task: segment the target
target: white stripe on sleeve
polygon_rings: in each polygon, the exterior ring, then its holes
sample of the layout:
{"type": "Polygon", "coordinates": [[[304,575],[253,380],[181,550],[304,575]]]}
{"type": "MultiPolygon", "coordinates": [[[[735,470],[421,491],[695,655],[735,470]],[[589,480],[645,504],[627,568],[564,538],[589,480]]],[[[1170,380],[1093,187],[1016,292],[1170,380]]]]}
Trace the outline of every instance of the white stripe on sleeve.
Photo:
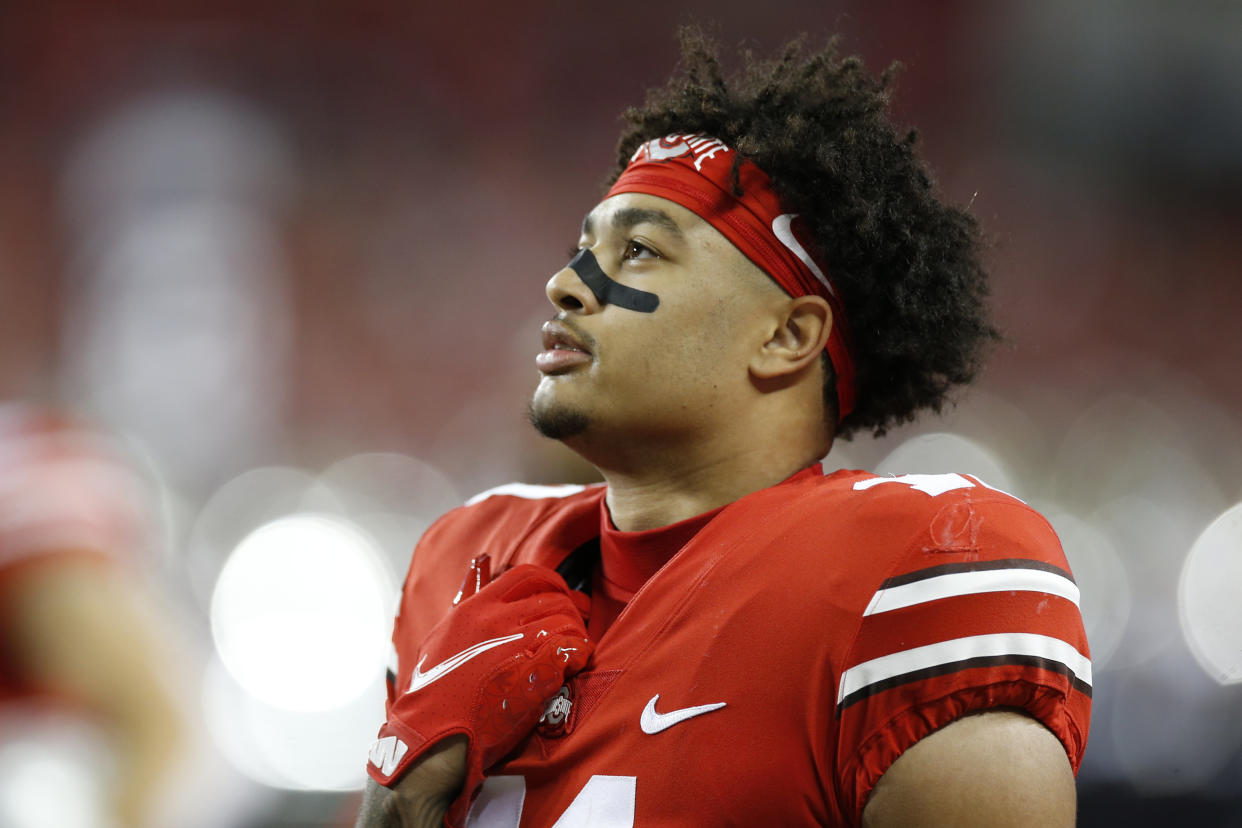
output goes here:
{"type": "Polygon", "coordinates": [[[1087,685],[1091,684],[1091,661],[1071,645],[1057,638],[1032,633],[1000,633],[959,638],[889,654],[851,667],[840,678],[838,704],[848,696],[872,685],[902,676],[973,659],[1013,656],[1041,658],[1063,664],[1075,678],[1087,685]]]}
{"type": "Polygon", "coordinates": [[[1041,592],[1061,597],[1079,606],[1079,588],[1070,579],[1055,573],[1037,569],[1008,568],[951,573],[877,590],[863,615],[873,615],[945,598],[985,593],[1019,591],[1041,592]]]}

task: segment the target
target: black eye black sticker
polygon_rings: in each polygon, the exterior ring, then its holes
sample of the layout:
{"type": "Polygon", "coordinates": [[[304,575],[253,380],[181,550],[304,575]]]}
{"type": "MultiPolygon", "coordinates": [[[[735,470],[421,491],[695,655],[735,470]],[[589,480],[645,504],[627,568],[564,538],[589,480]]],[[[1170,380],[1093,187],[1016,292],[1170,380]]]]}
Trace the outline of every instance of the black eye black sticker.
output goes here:
{"type": "Polygon", "coordinates": [[[638,312],[651,313],[659,306],[659,299],[656,294],[631,288],[614,281],[603,272],[590,249],[582,248],[571,260],[568,265],[589,288],[601,304],[612,304],[638,312]]]}

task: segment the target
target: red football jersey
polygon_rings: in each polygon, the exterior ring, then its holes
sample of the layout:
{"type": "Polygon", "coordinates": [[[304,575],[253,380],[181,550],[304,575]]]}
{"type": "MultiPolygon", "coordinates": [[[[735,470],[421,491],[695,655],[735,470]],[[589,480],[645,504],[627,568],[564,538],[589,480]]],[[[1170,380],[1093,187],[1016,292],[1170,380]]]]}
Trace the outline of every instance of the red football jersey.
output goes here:
{"type": "MultiPolygon", "coordinates": [[[[1022,708],[1059,736],[1076,771],[1088,737],[1091,673],[1075,583],[1050,524],[1022,502],[963,474],[881,477],[854,470],[825,475],[818,465],[725,507],[637,592],[599,641],[588,669],[574,678],[535,733],[490,772],[471,813],[472,826],[516,826],[857,825],[872,786],[898,755],[924,736],[968,712],[999,707],[1022,708]]],[[[443,517],[425,533],[414,555],[395,624],[392,694],[407,688],[423,636],[447,610],[472,557],[487,551],[497,569],[525,561],[555,568],[599,533],[605,488],[513,486],[489,491],[443,517]]]]}

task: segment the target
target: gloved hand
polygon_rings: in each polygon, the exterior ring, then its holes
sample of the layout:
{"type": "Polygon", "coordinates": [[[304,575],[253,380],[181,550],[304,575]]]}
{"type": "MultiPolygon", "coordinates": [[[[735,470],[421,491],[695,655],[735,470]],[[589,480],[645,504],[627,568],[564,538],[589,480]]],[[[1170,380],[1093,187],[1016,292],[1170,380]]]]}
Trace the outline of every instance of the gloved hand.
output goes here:
{"type": "Polygon", "coordinates": [[[385,724],[381,727],[367,772],[380,784],[390,787],[430,748],[450,734],[464,734],[468,740],[466,776],[462,792],[449,810],[449,824],[463,824],[474,792],[483,779],[483,771],[515,748],[535,727],[549,701],[569,677],[582,670],[593,650],[577,598],[558,574],[549,569],[523,563],[470,594],[480,584],[477,565],[473,567],[457,603],[428,634],[409,683],[397,689],[385,724]]]}

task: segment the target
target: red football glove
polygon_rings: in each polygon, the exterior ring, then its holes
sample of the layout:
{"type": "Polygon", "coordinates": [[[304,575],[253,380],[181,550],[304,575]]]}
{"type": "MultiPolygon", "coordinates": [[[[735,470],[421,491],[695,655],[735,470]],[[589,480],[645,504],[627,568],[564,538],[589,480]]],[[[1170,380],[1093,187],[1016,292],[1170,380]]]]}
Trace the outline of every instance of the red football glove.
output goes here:
{"type": "MultiPolygon", "coordinates": [[[[419,651],[419,660],[407,685],[398,686],[367,770],[379,784],[391,787],[433,745],[451,734],[463,734],[469,739],[465,787],[447,814],[450,824],[463,824],[475,789],[483,781],[483,771],[514,749],[535,727],[549,701],[569,677],[583,669],[594,648],[587,638],[582,612],[563,579],[551,569],[525,564],[513,567],[472,595],[479,582],[464,587],[458,602],[430,632],[419,651]]],[[[479,574],[477,564],[471,571],[473,577],[479,574]]]]}

